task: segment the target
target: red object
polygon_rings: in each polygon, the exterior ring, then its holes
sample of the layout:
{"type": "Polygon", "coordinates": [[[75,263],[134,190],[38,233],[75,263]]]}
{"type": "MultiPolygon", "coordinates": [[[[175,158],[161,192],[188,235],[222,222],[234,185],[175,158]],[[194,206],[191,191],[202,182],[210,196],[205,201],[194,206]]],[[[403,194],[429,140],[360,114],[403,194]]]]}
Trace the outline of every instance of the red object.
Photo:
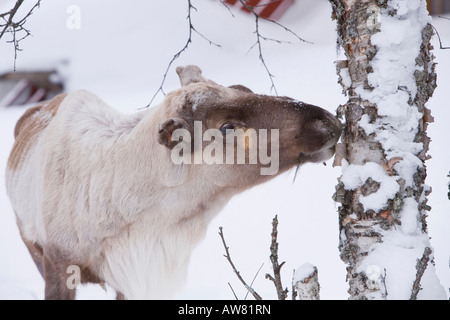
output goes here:
{"type": "MultiPolygon", "coordinates": [[[[247,6],[252,7],[255,12],[259,14],[259,12],[257,12],[262,10],[258,10],[263,7],[261,6],[259,6],[259,2],[261,2],[261,0],[246,0],[248,1],[243,1],[245,2],[247,6]]],[[[246,12],[251,12],[248,8],[240,3],[242,6],[241,10],[245,11],[246,12]]]]}
{"type": "MultiPolygon", "coordinates": [[[[253,9],[253,11],[263,18],[273,20],[278,20],[289,8],[294,2],[294,0],[244,0],[245,4],[253,9]]],[[[244,5],[238,0],[225,0],[225,2],[232,6],[236,4],[241,7],[241,10],[245,12],[250,13],[251,11],[244,5]]]]}

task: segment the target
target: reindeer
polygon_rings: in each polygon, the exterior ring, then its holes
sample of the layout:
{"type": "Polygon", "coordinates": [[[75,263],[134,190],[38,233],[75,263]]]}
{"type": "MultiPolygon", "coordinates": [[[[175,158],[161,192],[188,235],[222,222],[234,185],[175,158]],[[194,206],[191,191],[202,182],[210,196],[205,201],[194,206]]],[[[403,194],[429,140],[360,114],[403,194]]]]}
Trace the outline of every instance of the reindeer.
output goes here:
{"type": "MultiPolygon", "coordinates": [[[[190,256],[195,245],[204,237],[208,224],[232,196],[258,184],[263,183],[297,165],[307,162],[321,162],[331,157],[341,133],[341,124],[332,114],[321,108],[288,98],[260,95],[241,85],[225,87],[203,77],[200,69],[195,66],[177,67],[182,87],[167,94],[163,102],[156,107],[128,115],[119,113],[89,91],[78,91],[57,96],[50,101],[28,109],[15,125],[15,141],[8,161],[6,173],[7,191],[15,213],[21,236],[45,282],[45,299],[74,299],[76,291],[67,285],[69,266],[76,266],[80,271],[80,282],[106,284],[116,290],[117,298],[134,299],[153,299],[170,298],[185,277],[190,256]],[[267,165],[260,162],[240,164],[175,164],[171,159],[171,154],[178,145],[190,141],[173,141],[178,128],[193,133],[195,122],[201,122],[204,131],[214,129],[226,136],[231,129],[278,129],[277,147],[270,150],[279,154],[279,170],[274,175],[262,175],[260,169],[267,165]]],[[[204,141],[199,146],[188,149],[193,157],[209,145],[204,141]]],[[[252,141],[244,141],[245,149],[252,141]]],[[[269,145],[275,143],[267,138],[269,145]]]]}

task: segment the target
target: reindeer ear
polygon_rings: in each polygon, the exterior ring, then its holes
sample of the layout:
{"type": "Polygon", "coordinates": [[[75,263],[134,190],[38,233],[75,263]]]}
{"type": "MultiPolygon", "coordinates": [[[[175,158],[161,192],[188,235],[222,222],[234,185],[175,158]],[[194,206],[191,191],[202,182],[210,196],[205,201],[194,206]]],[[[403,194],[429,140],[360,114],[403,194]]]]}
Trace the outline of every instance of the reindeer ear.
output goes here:
{"type": "Polygon", "coordinates": [[[189,65],[185,66],[179,66],[175,69],[179,77],[182,88],[183,87],[193,83],[203,82],[211,84],[217,84],[213,81],[207,79],[202,76],[202,71],[198,66],[192,65],[189,65]]]}
{"type": "Polygon", "coordinates": [[[200,68],[197,66],[192,65],[188,65],[188,66],[181,67],[183,66],[179,66],[175,69],[179,77],[180,81],[182,87],[187,85],[191,83],[202,82],[206,82],[207,80],[202,76],[202,72],[200,68]]]}
{"type": "Polygon", "coordinates": [[[177,129],[183,128],[187,129],[187,124],[185,120],[178,118],[173,118],[166,120],[164,123],[160,124],[158,132],[158,142],[162,145],[166,146],[167,148],[171,149],[181,141],[178,140],[172,141],[172,133],[177,129]]]}

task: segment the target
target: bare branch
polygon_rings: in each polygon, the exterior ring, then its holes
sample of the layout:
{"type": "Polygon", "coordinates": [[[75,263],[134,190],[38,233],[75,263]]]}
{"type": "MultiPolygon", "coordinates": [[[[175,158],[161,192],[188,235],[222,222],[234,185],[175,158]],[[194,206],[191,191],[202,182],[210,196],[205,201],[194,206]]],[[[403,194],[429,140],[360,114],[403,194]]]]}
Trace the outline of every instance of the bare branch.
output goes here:
{"type": "Polygon", "coordinates": [[[236,268],[233,263],[229,252],[229,248],[226,243],[224,237],[223,232],[223,228],[219,226],[219,234],[222,240],[222,242],[224,246],[226,254],[223,256],[227,259],[236,275],[241,282],[249,292],[253,295],[256,300],[262,300],[261,296],[250,286],[248,285],[247,284],[240,274],[240,273],[236,268]]]}
{"type": "Polygon", "coordinates": [[[420,283],[423,275],[427,267],[432,251],[429,247],[425,247],[423,255],[422,258],[417,260],[416,268],[417,272],[416,274],[416,278],[413,284],[410,300],[417,300],[417,296],[419,292],[421,289],[420,283]]]}
{"type": "Polygon", "coordinates": [[[13,8],[5,13],[0,14],[0,18],[4,20],[0,24],[0,40],[6,33],[10,33],[12,38],[12,39],[6,42],[13,43],[15,52],[14,57],[14,72],[16,69],[17,52],[21,51],[19,44],[24,39],[31,35],[31,32],[24,26],[27,20],[32,14],[35,9],[40,6],[41,0],[37,0],[33,7],[19,20],[15,18],[17,18],[17,13],[19,9],[24,2],[24,0],[17,0],[13,8]]]}
{"type": "Polygon", "coordinates": [[[255,44],[251,46],[250,50],[252,50],[254,46],[258,46],[259,58],[269,77],[271,84],[271,86],[270,91],[274,90],[276,95],[278,95],[275,84],[273,80],[274,75],[271,73],[264,59],[261,43],[261,39],[263,39],[259,31],[259,23],[260,15],[254,11],[254,7],[253,7],[248,4],[243,0],[240,0],[241,4],[246,8],[254,15],[255,19],[255,26],[256,42],[255,44]]]}
{"type": "Polygon", "coordinates": [[[269,275],[271,274],[266,274],[266,278],[270,280],[274,283],[277,293],[279,300],[285,300],[287,296],[288,289],[283,289],[280,271],[285,262],[282,262],[280,265],[278,262],[278,247],[277,238],[278,230],[277,232],[278,221],[277,214],[272,222],[272,226],[273,226],[271,235],[272,239],[270,249],[271,254],[270,258],[274,272],[274,276],[269,275]]]}
{"type": "Polygon", "coordinates": [[[223,6],[225,6],[233,18],[235,17],[235,16],[230,8],[225,2],[225,0],[219,0],[223,6]]]}
{"type": "Polygon", "coordinates": [[[299,40],[299,41],[312,44],[312,42],[307,41],[300,37],[294,32],[290,29],[279,23],[273,20],[260,16],[254,9],[260,6],[264,6],[273,2],[277,2],[277,0],[267,3],[253,6],[249,4],[244,0],[239,0],[242,5],[254,15],[255,19],[255,25],[256,43],[251,46],[250,51],[256,46],[258,47],[259,57],[260,60],[269,77],[271,85],[270,91],[274,90],[275,94],[278,95],[277,90],[275,84],[273,80],[274,76],[270,71],[265,61],[262,49],[261,40],[269,41],[273,41],[279,43],[285,43],[292,44],[291,42],[287,41],[278,40],[271,38],[266,37],[262,35],[260,31],[259,20],[261,18],[274,24],[282,28],[287,32],[291,34],[299,40]]]}
{"type": "Polygon", "coordinates": [[[176,59],[178,59],[181,54],[188,49],[189,46],[192,41],[192,36],[194,32],[204,39],[210,43],[208,44],[220,47],[222,46],[212,41],[196,30],[192,22],[192,17],[191,15],[193,10],[197,11],[196,7],[193,6],[191,0],[187,0],[188,4],[188,11],[187,18],[189,27],[189,31],[187,40],[185,44],[173,57],[170,61],[166,69],[161,83],[158,89],[153,96],[148,105],[143,108],[148,108],[153,102],[156,97],[160,92],[165,95],[163,88],[169,71],[172,65],[176,59]]]}

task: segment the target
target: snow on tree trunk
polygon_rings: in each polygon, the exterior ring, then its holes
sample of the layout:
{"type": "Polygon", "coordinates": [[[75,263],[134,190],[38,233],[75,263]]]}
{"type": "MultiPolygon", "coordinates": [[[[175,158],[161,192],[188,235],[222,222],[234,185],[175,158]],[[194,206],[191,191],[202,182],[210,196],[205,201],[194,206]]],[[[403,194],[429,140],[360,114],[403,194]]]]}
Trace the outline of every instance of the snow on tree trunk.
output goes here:
{"type": "Polygon", "coordinates": [[[424,0],[330,0],[333,12],[333,18],[337,20],[338,44],[344,51],[347,60],[336,61],[339,80],[349,98],[348,103],[339,107],[338,114],[345,116],[346,126],[341,143],[337,148],[335,164],[342,165],[342,174],[333,199],[339,203],[340,245],[341,258],[347,265],[350,299],[410,299],[414,287],[421,286],[417,298],[446,298],[445,292],[435,274],[426,221],[427,212],[431,209],[427,204],[427,196],[432,189],[425,184],[427,152],[430,140],[426,133],[427,126],[433,119],[425,104],[432,94],[436,86],[436,76],[430,42],[433,32],[424,0]],[[429,254],[425,269],[415,267],[425,253],[429,254]]]}

